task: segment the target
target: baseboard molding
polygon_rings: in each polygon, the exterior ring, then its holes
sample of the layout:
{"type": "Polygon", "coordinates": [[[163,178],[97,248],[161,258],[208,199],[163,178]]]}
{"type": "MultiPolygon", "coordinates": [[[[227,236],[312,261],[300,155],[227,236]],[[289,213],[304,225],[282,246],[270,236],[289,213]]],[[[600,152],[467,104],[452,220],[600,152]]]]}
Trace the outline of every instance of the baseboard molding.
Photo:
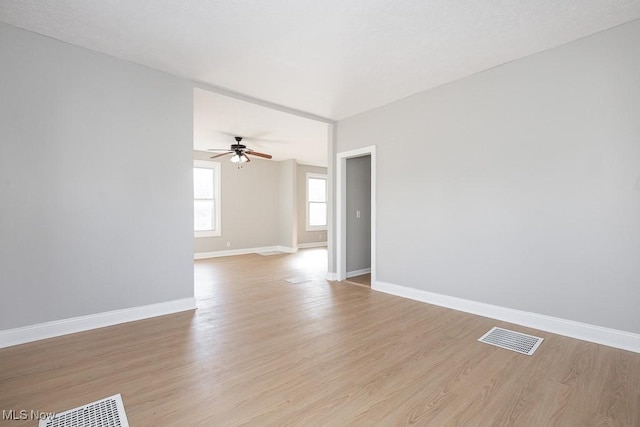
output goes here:
{"type": "Polygon", "coordinates": [[[123,309],[37,324],[8,330],[0,331],[0,348],[7,347],[30,342],[114,325],[154,317],[196,309],[195,297],[154,304],[123,309]]]}
{"type": "Polygon", "coordinates": [[[194,260],[222,257],[231,256],[252,254],[264,252],[273,252],[296,253],[299,247],[292,247],[277,245],[274,246],[258,247],[218,251],[194,253],[194,260]]]}
{"type": "Polygon", "coordinates": [[[247,248],[227,250],[208,252],[194,253],[194,258],[195,260],[212,258],[221,257],[241,255],[252,254],[256,253],[265,252],[281,251],[280,246],[269,246],[265,247],[261,247],[247,248]]]}
{"type": "Polygon", "coordinates": [[[326,280],[331,281],[337,281],[337,273],[333,272],[328,272],[326,276],[326,280]]]}
{"type": "Polygon", "coordinates": [[[379,281],[372,284],[372,289],[378,291],[431,304],[495,319],[582,340],[640,353],[640,334],[633,333],[579,322],[535,313],[518,310],[430,292],[379,281]]]}
{"type": "Polygon", "coordinates": [[[366,274],[371,272],[371,268],[367,268],[358,270],[351,271],[346,273],[346,278],[349,278],[361,275],[366,274]]]}
{"type": "Polygon", "coordinates": [[[320,247],[325,247],[327,246],[327,242],[325,241],[323,242],[318,242],[302,243],[298,244],[298,248],[301,249],[313,248],[320,247]]]}

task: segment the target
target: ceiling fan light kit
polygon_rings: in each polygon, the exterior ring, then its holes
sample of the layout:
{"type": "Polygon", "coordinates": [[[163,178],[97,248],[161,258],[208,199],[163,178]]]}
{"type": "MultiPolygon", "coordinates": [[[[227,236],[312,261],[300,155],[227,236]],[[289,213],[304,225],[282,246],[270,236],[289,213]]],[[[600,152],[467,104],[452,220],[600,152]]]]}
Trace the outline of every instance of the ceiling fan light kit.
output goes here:
{"type": "Polygon", "coordinates": [[[222,153],[216,155],[211,157],[212,159],[224,156],[229,154],[233,154],[230,160],[232,163],[237,164],[239,169],[242,167],[242,164],[247,163],[251,161],[248,155],[256,156],[268,159],[272,159],[272,156],[268,154],[262,153],[257,152],[247,147],[241,143],[243,138],[237,136],[233,138],[236,140],[236,144],[232,144],[229,149],[208,149],[208,151],[222,151],[222,153]]]}
{"type": "Polygon", "coordinates": [[[230,160],[233,163],[245,163],[249,161],[247,157],[238,155],[238,154],[233,155],[230,160]]]}

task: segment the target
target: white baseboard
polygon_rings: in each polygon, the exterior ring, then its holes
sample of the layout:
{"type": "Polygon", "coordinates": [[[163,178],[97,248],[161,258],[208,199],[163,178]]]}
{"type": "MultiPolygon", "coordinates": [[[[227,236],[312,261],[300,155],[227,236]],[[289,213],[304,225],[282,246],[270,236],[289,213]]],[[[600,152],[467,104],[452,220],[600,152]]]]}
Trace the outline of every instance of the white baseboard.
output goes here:
{"type": "Polygon", "coordinates": [[[326,280],[333,281],[337,281],[337,273],[333,272],[328,272],[326,276],[326,280]]]}
{"type": "Polygon", "coordinates": [[[298,247],[292,247],[276,245],[274,246],[259,247],[228,250],[194,253],[194,260],[222,257],[231,256],[252,254],[264,252],[274,252],[295,253],[298,251],[298,247]]]}
{"type": "Polygon", "coordinates": [[[195,297],[159,303],[88,315],[43,323],[8,330],[0,331],[0,348],[12,346],[25,343],[84,331],[143,319],[165,315],[183,311],[196,309],[195,297]]]}
{"type": "Polygon", "coordinates": [[[266,252],[281,251],[280,247],[276,246],[268,246],[266,247],[261,247],[247,248],[228,250],[208,252],[194,253],[194,258],[195,260],[211,258],[251,254],[255,253],[266,252]]]}
{"type": "Polygon", "coordinates": [[[297,253],[298,247],[277,246],[274,247],[275,249],[273,250],[287,253],[297,253]]]}
{"type": "Polygon", "coordinates": [[[302,243],[298,244],[298,248],[301,249],[313,248],[320,247],[325,247],[327,246],[327,242],[325,241],[323,242],[318,242],[302,243]]]}
{"type": "Polygon", "coordinates": [[[540,314],[498,306],[430,292],[379,281],[372,283],[372,289],[378,291],[452,309],[495,319],[582,340],[640,353],[640,334],[633,333],[579,322],[540,314]]]}
{"type": "Polygon", "coordinates": [[[371,272],[371,268],[367,268],[358,270],[351,271],[346,273],[346,278],[354,277],[357,276],[369,273],[371,272]]]}

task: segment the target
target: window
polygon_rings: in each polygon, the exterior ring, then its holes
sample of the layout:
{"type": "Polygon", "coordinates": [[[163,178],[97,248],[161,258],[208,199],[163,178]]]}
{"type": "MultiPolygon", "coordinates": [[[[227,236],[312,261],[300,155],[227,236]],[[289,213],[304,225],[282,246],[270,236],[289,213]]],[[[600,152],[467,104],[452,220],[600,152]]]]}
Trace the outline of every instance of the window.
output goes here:
{"type": "Polygon", "coordinates": [[[220,163],[207,161],[195,160],[193,169],[194,207],[194,237],[202,237],[221,236],[220,217],[220,163]]]}
{"type": "Polygon", "coordinates": [[[306,173],[306,196],[307,210],[306,231],[327,230],[327,175],[320,174],[306,173]]]}

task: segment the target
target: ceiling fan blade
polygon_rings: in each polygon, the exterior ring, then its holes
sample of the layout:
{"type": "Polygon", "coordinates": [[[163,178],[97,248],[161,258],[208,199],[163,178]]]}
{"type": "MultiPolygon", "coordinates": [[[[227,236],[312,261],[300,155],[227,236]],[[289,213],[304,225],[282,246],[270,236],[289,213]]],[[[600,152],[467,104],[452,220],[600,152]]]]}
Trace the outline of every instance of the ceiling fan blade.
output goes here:
{"type": "Polygon", "coordinates": [[[207,149],[207,151],[215,152],[230,151],[229,149],[223,149],[213,148],[211,149],[207,149]]]}
{"type": "Polygon", "coordinates": [[[247,162],[250,162],[251,161],[249,157],[248,158],[247,153],[243,153],[243,155],[246,159],[247,162]]]}
{"type": "Polygon", "coordinates": [[[211,157],[211,159],[217,158],[220,157],[233,153],[233,151],[227,151],[227,152],[219,154],[216,155],[211,157]]]}
{"type": "Polygon", "coordinates": [[[268,154],[260,153],[252,150],[249,152],[247,152],[248,154],[253,155],[260,157],[266,158],[267,159],[271,159],[272,157],[272,156],[268,154]]]}

